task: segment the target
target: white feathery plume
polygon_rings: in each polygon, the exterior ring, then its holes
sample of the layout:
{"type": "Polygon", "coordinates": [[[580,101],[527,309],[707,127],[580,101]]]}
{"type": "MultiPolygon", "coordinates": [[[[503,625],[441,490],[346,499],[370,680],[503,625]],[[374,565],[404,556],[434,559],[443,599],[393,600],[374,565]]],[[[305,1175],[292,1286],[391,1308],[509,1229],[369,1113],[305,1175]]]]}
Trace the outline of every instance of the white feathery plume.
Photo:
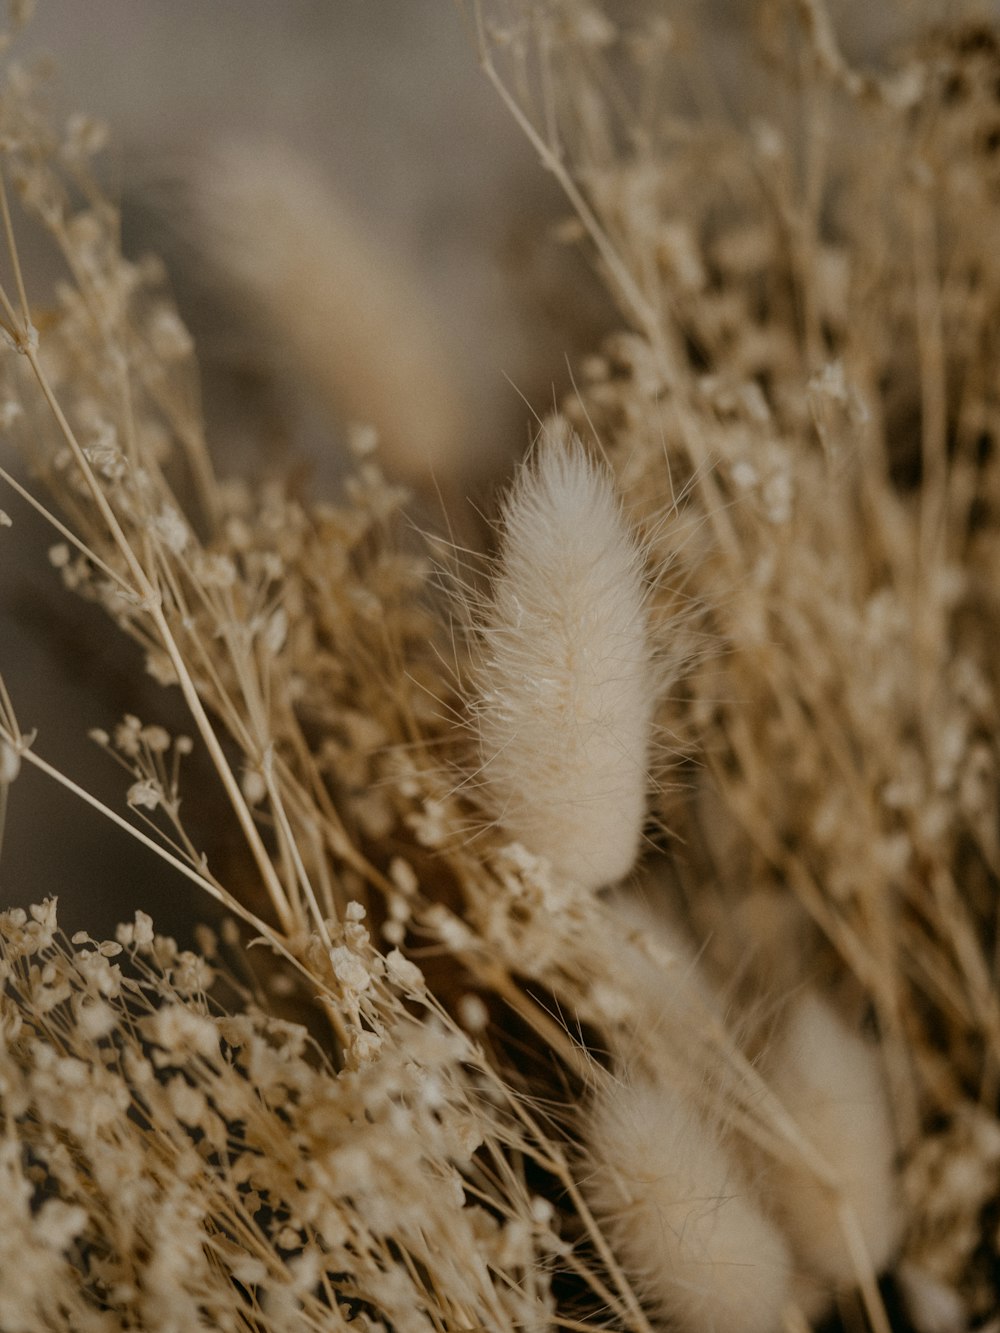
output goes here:
{"type": "Polygon", "coordinates": [[[642,553],[627,527],[607,472],[591,460],[577,441],[546,437],[520,474],[505,504],[499,569],[480,628],[481,655],[476,670],[478,738],[485,804],[506,831],[564,876],[592,890],[626,875],[636,859],[646,810],[648,764],[655,684],[648,639],[642,553]]]}
{"type": "Polygon", "coordinates": [[[875,1273],[884,1268],[892,1258],[900,1240],[901,1213],[894,1159],[895,1145],[888,1096],[877,1048],[848,1027],[831,1005],[814,993],[806,993],[799,1001],[770,1056],[766,1073],[772,1090],[818,1152],[838,1175],[840,1198],[805,1167],[776,1162],[771,1183],[771,1196],[806,1272],[826,1291],[854,1286],[859,1275],[849,1249],[840,1214],[840,1200],[850,1206],[875,1273]]]}
{"type": "Polygon", "coordinates": [[[258,307],[275,343],[343,420],[367,422],[377,427],[387,468],[396,476],[416,482],[435,474],[449,479],[465,463],[466,423],[443,329],[431,314],[432,302],[397,255],[377,243],[312,166],[284,143],[236,139],[217,143],[203,158],[191,180],[191,196],[201,240],[223,274],[258,307]]]}
{"type": "Polygon", "coordinates": [[[776,1333],[791,1295],[791,1259],[783,1235],[759,1208],[739,1167],[694,1104],[684,1100],[667,1084],[620,1079],[598,1094],[588,1114],[584,1137],[590,1169],[584,1180],[588,1201],[636,1291],[670,1326],[684,1333],[703,1333],[707,1330],[738,1329],[740,1333],[776,1333]]]}
{"type": "Polygon", "coordinates": [[[687,1035],[709,1023],[724,1023],[724,1006],[700,965],[693,942],[655,891],[655,866],[638,887],[622,886],[609,895],[607,903],[624,934],[622,939],[609,932],[602,944],[613,953],[618,970],[627,978],[634,1023],[631,1036],[609,1035],[618,1054],[631,1063],[634,1057],[655,1060],[660,1046],[666,1045],[669,1055],[676,1056],[678,1046],[687,1049],[687,1035]]]}

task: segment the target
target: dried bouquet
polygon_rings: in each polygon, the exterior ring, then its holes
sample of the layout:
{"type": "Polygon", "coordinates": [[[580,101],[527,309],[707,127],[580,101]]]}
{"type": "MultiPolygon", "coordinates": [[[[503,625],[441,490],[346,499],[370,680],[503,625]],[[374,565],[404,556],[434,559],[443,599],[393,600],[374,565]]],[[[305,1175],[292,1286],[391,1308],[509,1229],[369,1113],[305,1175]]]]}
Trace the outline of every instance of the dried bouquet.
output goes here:
{"type": "Polygon", "coordinates": [[[486,0],[465,13],[485,72],[569,202],[552,244],[580,246],[604,284],[620,328],[574,370],[576,389],[538,428],[482,549],[409,526],[410,491],[460,484],[463,434],[448,373],[407,287],[292,158],[224,147],[191,192],[203,244],[247,296],[265,337],[282,337],[335,401],[379,428],[356,428],[341,492],[305,499],[294,476],[219,480],[204,439],[192,342],[167,293],[163,263],[122,255],[119,219],[92,166],[102,128],[78,113],[56,129],[36,70],[8,62],[0,94],[3,446],[25,451],[38,487],[5,468],[4,544],[29,504],[54,526],[50,561],[66,585],[98,604],[188,716],[183,734],[134,712],[92,737],[125,771],[123,812],[110,809],[47,761],[45,718],[24,718],[0,681],[0,807],[16,819],[19,774],[32,765],[122,826],[217,906],[192,951],[157,933],[146,903],[108,940],[60,932],[55,899],[0,913],[0,1327],[7,1333],[107,1330],[613,1330],[766,1333],[814,1328],[945,1333],[1000,1327],[998,663],[1000,547],[1000,24],[952,8],[864,66],[847,60],[823,0],[766,0],[752,14],[761,67],[758,111],[735,119],[673,94],[704,83],[695,30],[659,5],[486,0]],[[17,243],[31,227],[55,242],[64,271],[51,305],[34,302],[17,243]]]}

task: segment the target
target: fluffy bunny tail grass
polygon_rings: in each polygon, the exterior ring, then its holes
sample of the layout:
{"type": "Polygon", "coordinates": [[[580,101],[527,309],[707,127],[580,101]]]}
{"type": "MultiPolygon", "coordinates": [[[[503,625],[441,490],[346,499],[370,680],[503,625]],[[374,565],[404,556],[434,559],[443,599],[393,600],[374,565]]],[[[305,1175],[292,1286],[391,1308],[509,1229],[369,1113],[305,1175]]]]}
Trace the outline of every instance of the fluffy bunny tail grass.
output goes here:
{"type": "Polygon", "coordinates": [[[691,1333],[712,1329],[737,1329],[742,1333],[776,1333],[790,1295],[791,1260],[783,1237],[750,1197],[747,1182],[698,1111],[664,1084],[619,1082],[598,1096],[591,1110],[585,1136],[592,1166],[587,1179],[588,1199],[630,1279],[649,1304],[672,1328],[691,1333]]]}
{"type": "Polygon", "coordinates": [[[466,423],[443,332],[431,315],[432,302],[397,256],[376,243],[315,170],[286,145],[251,139],[219,142],[203,159],[190,184],[196,227],[214,263],[240,293],[254,302],[276,341],[300,372],[344,419],[371,422],[379,431],[385,464],[397,476],[416,483],[434,474],[449,477],[465,463],[466,423]]]}
{"type": "MultiPolygon", "coordinates": [[[[798,1003],[771,1058],[768,1076],[773,1090],[811,1142],[838,1175],[842,1198],[851,1208],[876,1273],[892,1259],[901,1235],[901,1213],[894,1165],[895,1145],[887,1092],[877,1049],[849,1028],[827,1002],[808,992],[798,1003]]],[[[806,1272],[814,1277],[820,1291],[854,1285],[859,1276],[845,1240],[837,1196],[804,1167],[776,1166],[771,1184],[773,1199],[806,1272]]]]}
{"type": "Polygon", "coordinates": [[[480,628],[481,654],[477,670],[478,732],[482,781],[487,808],[509,833],[567,877],[590,889],[613,882],[627,873],[636,859],[646,807],[648,758],[655,685],[648,640],[642,554],[625,523],[607,473],[589,459],[579,442],[546,437],[514,486],[503,513],[504,534],[498,575],[480,628]]]}

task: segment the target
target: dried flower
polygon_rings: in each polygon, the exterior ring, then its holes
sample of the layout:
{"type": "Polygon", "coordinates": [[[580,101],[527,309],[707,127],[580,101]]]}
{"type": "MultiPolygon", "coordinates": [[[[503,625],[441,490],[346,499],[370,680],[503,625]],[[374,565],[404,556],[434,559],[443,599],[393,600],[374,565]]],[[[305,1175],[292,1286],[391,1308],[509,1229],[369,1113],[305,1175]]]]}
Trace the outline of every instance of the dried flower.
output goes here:
{"type": "Polygon", "coordinates": [[[565,876],[588,889],[620,880],[635,862],[646,807],[654,679],[646,622],[647,613],[642,556],[626,525],[606,474],[588,459],[579,443],[544,439],[508,497],[503,514],[503,544],[496,579],[478,630],[482,644],[476,672],[478,742],[484,803],[505,830],[565,876]]]}
{"type": "Polygon", "coordinates": [[[766,1333],[779,1327],[784,1306],[790,1298],[791,1260],[784,1238],[754,1200],[735,1159],[695,1109],[667,1085],[628,1081],[620,1076],[599,1093],[587,1118],[587,1194],[635,1288],[671,1326],[693,1331],[734,1326],[748,1333],[766,1333]]]}
{"type": "Polygon", "coordinates": [[[771,1190],[772,1201],[808,1274],[828,1288],[850,1287],[857,1279],[857,1269],[845,1231],[844,1206],[848,1206],[876,1273],[892,1260],[900,1241],[902,1218],[895,1166],[896,1148],[888,1096],[877,1048],[850,1030],[828,1003],[809,993],[797,1000],[778,1043],[768,1056],[769,1080],[776,1095],[836,1176],[837,1191],[814,1177],[806,1166],[785,1165],[775,1169],[771,1190]]]}

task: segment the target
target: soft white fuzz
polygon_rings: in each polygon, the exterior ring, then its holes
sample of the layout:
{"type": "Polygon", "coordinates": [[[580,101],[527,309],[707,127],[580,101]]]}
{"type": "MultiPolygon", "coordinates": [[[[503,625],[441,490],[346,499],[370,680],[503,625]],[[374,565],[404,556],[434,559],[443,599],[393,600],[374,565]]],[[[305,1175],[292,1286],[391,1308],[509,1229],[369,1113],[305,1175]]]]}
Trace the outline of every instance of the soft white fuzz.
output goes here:
{"type": "MultiPolygon", "coordinates": [[[[895,1146],[887,1092],[877,1049],[849,1028],[829,1004],[813,994],[806,994],[797,1004],[771,1058],[767,1076],[772,1089],[816,1149],[838,1176],[843,1197],[851,1206],[876,1273],[891,1260],[900,1238],[901,1220],[894,1162],[895,1146]]],[[[776,1163],[772,1184],[772,1197],[803,1266],[826,1288],[852,1286],[859,1277],[850,1257],[838,1213],[838,1198],[805,1168],[776,1163]]]]}
{"type": "Polygon", "coordinates": [[[656,866],[648,867],[638,886],[619,886],[606,901],[625,934],[623,939],[608,935],[607,946],[614,951],[617,967],[627,980],[634,1021],[630,1038],[620,1047],[623,1058],[656,1060],[657,1048],[664,1044],[674,1058],[690,1033],[703,1032],[708,1024],[724,1023],[724,1006],[700,964],[692,939],[671,913],[655,882],[656,866]]]}
{"type": "Polygon", "coordinates": [[[645,813],[654,685],[647,635],[642,556],[625,523],[607,473],[590,460],[579,443],[546,438],[514,486],[504,509],[500,567],[481,628],[482,655],[478,670],[480,772],[488,809],[509,833],[567,877],[590,889],[611,883],[627,873],[636,859],[645,813]]]}
{"type": "Polygon", "coordinates": [[[236,140],[215,145],[193,176],[191,194],[200,241],[233,285],[256,304],[278,352],[324,396],[342,419],[374,424],[380,434],[385,462],[394,475],[418,482],[433,473],[449,478],[464,461],[465,425],[444,332],[431,313],[431,303],[399,256],[376,242],[313,168],[285,144],[236,140]]]}
{"type": "Polygon", "coordinates": [[[790,1291],[790,1257],[783,1237],[752,1200],[746,1180],[697,1110],[662,1084],[620,1082],[597,1097],[589,1115],[586,1138],[592,1166],[585,1180],[589,1202],[626,1273],[644,1299],[674,1329],[696,1333],[777,1333],[790,1291]]]}

